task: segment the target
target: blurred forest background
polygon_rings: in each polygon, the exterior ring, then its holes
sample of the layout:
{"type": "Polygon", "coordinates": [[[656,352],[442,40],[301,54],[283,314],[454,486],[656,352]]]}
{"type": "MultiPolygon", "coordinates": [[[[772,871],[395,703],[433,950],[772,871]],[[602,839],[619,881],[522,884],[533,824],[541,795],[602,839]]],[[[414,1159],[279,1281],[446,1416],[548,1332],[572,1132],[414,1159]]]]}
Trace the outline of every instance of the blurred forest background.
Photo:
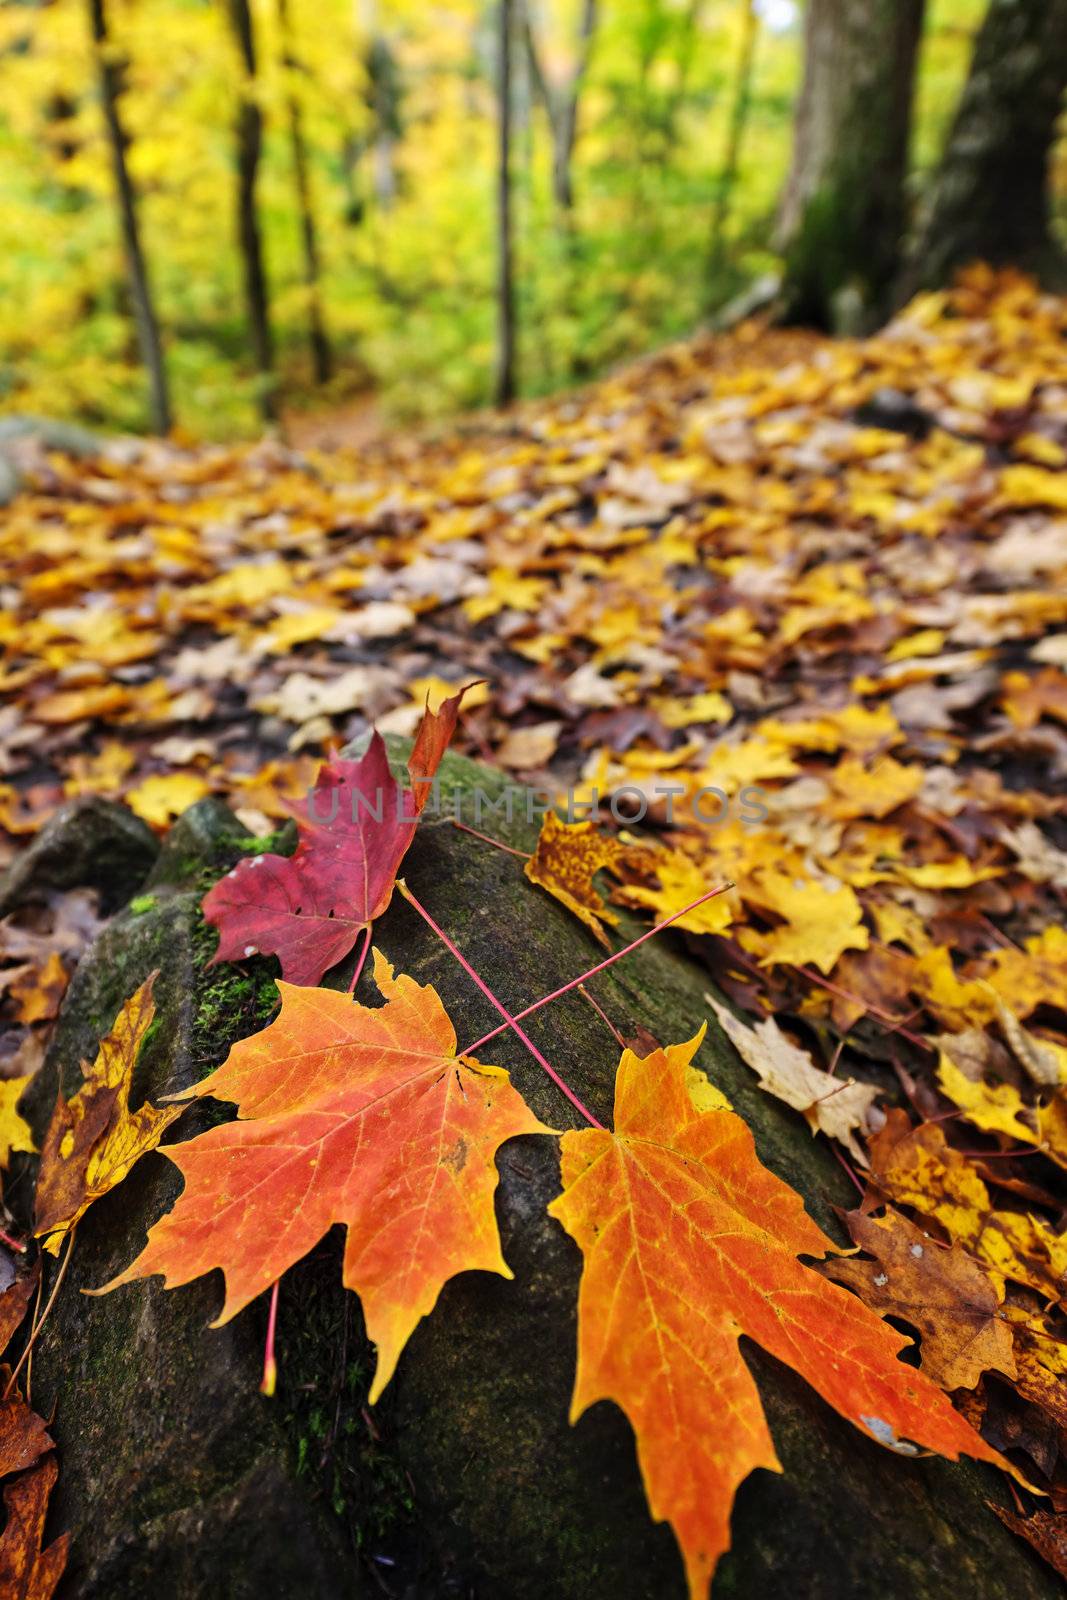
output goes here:
{"type": "MultiPolygon", "coordinates": [[[[852,322],[888,310],[902,292],[897,259],[866,272],[879,249],[871,227],[902,236],[928,203],[973,70],[975,42],[992,12],[1029,13],[1027,73],[1055,79],[1034,91],[1009,75],[999,86],[1020,116],[1044,121],[1026,134],[1041,159],[1053,235],[1067,220],[1067,159],[1056,123],[1067,62],[1034,34],[1066,10],[1054,0],[852,0],[856,37],[813,37],[811,12],[842,13],[837,0],[553,0],[11,0],[0,11],[0,407],[133,430],[176,423],[191,437],[252,433],[280,411],[372,404],[386,418],[422,419],[490,401],[560,389],[694,328],[785,262],[796,315],[821,323],[852,322]],[[852,229],[837,211],[797,212],[826,175],[821,136],[854,164],[847,181],[880,209],[852,229]],[[840,243],[835,282],[815,284],[795,245],[800,234],[822,267],[840,243]]],[[[913,282],[950,274],[953,251],[913,282]]],[[[995,129],[1001,154],[1019,128],[995,129]]]]}

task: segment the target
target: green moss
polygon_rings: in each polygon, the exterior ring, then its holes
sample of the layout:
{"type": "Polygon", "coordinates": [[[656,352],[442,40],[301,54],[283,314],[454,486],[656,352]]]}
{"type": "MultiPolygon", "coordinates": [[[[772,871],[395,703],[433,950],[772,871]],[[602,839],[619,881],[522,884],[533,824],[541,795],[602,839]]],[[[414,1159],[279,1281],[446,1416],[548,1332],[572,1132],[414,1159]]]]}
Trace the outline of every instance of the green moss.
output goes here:
{"type": "Polygon", "coordinates": [[[227,963],[209,969],[210,949],[215,943],[214,934],[198,919],[208,936],[206,940],[196,942],[197,965],[200,976],[196,991],[196,1008],[193,1021],[193,1058],[207,1071],[223,1059],[231,1044],[237,1040],[259,1031],[270,1021],[278,1006],[278,994],[275,978],[276,963],[263,959],[246,963],[239,968],[227,963]]]}
{"type": "Polygon", "coordinates": [[[133,916],[140,916],[154,909],[157,904],[156,896],[149,894],[135,896],[129,903],[128,910],[133,916]]]}
{"type": "Polygon", "coordinates": [[[294,824],[287,820],[282,826],[270,833],[259,837],[232,836],[228,835],[219,838],[220,847],[237,850],[246,856],[256,856],[268,853],[291,855],[296,845],[296,832],[294,824]]]}

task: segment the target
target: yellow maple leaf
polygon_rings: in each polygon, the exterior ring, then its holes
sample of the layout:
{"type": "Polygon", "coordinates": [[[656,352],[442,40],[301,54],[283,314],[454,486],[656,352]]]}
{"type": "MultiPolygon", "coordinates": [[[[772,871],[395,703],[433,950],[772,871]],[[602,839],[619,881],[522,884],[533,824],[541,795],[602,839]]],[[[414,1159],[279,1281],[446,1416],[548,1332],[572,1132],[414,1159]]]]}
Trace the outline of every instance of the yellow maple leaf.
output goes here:
{"type": "Polygon", "coordinates": [[[755,873],[752,886],[744,892],[758,907],[774,912],[787,925],[762,935],[752,932],[751,948],[759,951],[761,965],[784,963],[800,965],[810,963],[827,976],[845,949],[868,949],[870,934],[862,920],[862,907],[853,890],[848,885],[829,886],[808,876],[796,876],[770,867],[755,873]]]}
{"type": "MultiPolygon", "coordinates": [[[[696,900],[709,889],[708,871],[678,849],[642,850],[639,860],[641,881],[628,880],[614,889],[611,898],[617,904],[654,911],[657,921],[663,920],[696,900]]],[[[730,926],[735,912],[726,895],[720,895],[696,907],[677,920],[676,926],[682,930],[700,934],[720,934],[730,926]]]]}
{"type": "Polygon", "coordinates": [[[19,1099],[30,1081],[29,1076],[0,1080],[0,1168],[6,1168],[11,1154],[15,1152],[32,1153],[35,1149],[31,1130],[28,1124],[19,1113],[17,1107],[19,1099]]]}
{"type": "Polygon", "coordinates": [[[126,800],[131,809],[151,826],[163,828],[190,806],[210,793],[210,785],[198,774],[180,771],[164,774],[149,775],[126,795],[126,800]]]}

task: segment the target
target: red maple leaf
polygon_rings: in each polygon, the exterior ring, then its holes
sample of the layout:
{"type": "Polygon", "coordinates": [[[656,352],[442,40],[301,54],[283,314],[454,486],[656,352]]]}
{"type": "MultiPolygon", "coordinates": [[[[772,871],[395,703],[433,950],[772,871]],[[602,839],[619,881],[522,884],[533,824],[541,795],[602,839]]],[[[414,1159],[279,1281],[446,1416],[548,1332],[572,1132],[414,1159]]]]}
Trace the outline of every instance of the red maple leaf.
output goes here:
{"type": "Polygon", "coordinates": [[[219,945],[212,961],[237,960],[259,953],[278,954],[284,978],[297,985],[317,985],[325,972],[350,953],[359,934],[388,907],[399,868],[432,788],[433,777],[453,733],[464,689],[444,702],[437,713],[425,710],[407,766],[413,785],[402,790],[391,773],[384,740],[375,732],[367,752],[356,762],[335,758],[321,766],[315,785],[298,819],[299,844],[291,858],[268,853],[242,861],[210,890],[203,902],[204,919],[219,929],[219,945]]]}

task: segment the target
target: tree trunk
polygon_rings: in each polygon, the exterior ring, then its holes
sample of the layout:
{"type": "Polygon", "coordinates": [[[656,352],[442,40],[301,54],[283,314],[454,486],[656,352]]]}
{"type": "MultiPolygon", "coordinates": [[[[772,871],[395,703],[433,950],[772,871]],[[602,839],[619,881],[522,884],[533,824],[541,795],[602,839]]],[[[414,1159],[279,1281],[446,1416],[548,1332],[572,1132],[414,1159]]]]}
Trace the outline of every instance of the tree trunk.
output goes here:
{"type": "MultiPolygon", "coordinates": [[[[308,299],[308,335],[315,379],[320,384],[328,381],[333,371],[332,351],[326,330],[321,299],[318,238],[310,186],[310,176],[300,100],[291,85],[287,106],[297,205],[300,221],[304,260],[304,277],[308,299]]],[[[283,52],[283,64],[289,74],[295,74],[298,66],[293,50],[288,0],[277,0],[277,12],[283,52]]]]}
{"type": "Polygon", "coordinates": [[[715,282],[721,272],[725,253],[725,231],[739,168],[741,150],[749,113],[755,56],[759,30],[759,15],[756,8],[756,0],[742,0],[743,11],[741,43],[726,145],[713,214],[708,269],[708,290],[714,295],[715,282]]]}
{"type": "Polygon", "coordinates": [[[956,268],[976,259],[1027,266],[1062,283],[1065,269],[1050,236],[1048,169],[1057,120],[1067,82],[1067,0],[992,0],[976,40],[971,68],[931,196],[928,217],[904,288],[945,283],[956,268]]]}
{"type": "Polygon", "coordinates": [[[275,414],[273,386],[270,380],[273,369],[273,343],[270,324],[268,293],[256,198],[256,186],[262,143],[263,119],[254,91],[257,70],[255,41],[249,0],[227,0],[230,18],[244,73],[235,129],[236,135],[238,179],[237,202],[238,236],[244,274],[246,302],[254,361],[263,381],[260,404],[264,417],[270,420],[275,414]]]}
{"type": "Polygon", "coordinates": [[[806,14],[804,78],[796,115],[793,162],[782,205],[778,231],[785,258],[785,305],[790,318],[825,327],[834,325],[844,296],[859,297],[864,319],[872,323],[885,311],[897,271],[906,218],[904,194],[916,62],[925,0],[810,0],[806,14]]]}
{"type": "Polygon", "coordinates": [[[498,100],[499,132],[497,188],[497,308],[498,324],[495,399],[498,406],[506,406],[513,400],[516,390],[515,365],[515,300],[513,246],[513,198],[511,164],[512,109],[511,100],[511,80],[514,10],[513,0],[498,0],[498,100]]]}
{"type": "Polygon", "coordinates": [[[89,16],[102,103],[111,155],[129,285],[139,346],[149,385],[151,425],[156,433],[165,434],[171,427],[171,409],[159,327],[152,295],[147,264],[140,237],[137,196],[126,162],[127,137],[123,124],[119,103],[121,67],[111,50],[104,0],[89,0],[89,16]]]}
{"type": "Polygon", "coordinates": [[[581,88],[588,70],[597,23],[597,0],[585,0],[580,22],[577,61],[568,83],[557,99],[553,130],[553,190],[557,205],[563,213],[570,214],[574,205],[573,174],[573,158],[577,135],[581,88]]]}

